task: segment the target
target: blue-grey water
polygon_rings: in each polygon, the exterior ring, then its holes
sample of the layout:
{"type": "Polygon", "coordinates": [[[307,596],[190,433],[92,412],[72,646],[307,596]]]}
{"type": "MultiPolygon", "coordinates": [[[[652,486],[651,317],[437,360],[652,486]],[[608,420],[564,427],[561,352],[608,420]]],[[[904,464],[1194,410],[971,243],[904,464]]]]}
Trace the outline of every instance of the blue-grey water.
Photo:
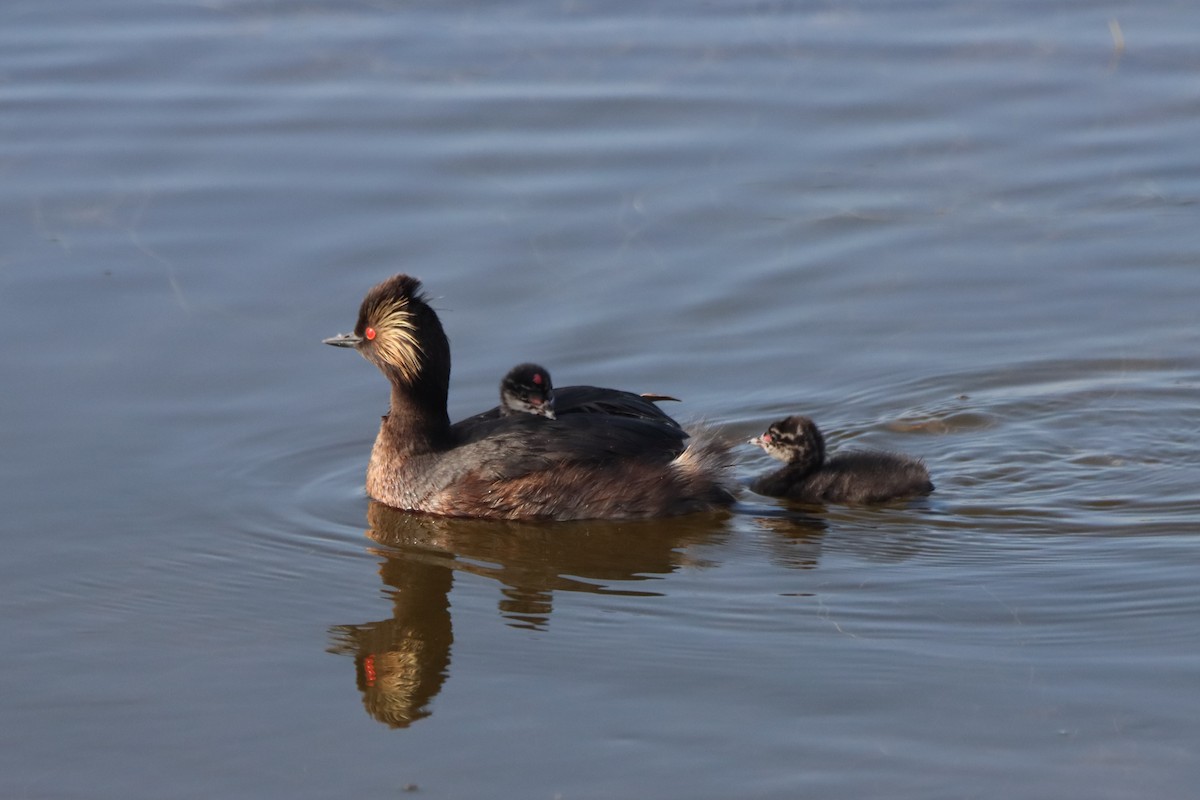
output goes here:
{"type": "MultiPolygon", "coordinates": [[[[1200,4],[1180,2],[482,3],[8,0],[0,12],[0,481],[4,552],[0,566],[0,796],[15,798],[845,798],[1192,798],[1200,778],[1200,69],[1200,4]],[[368,504],[361,479],[387,387],[372,366],[319,340],[350,327],[366,288],[402,269],[423,278],[453,342],[452,417],[491,407],[502,372],[523,359],[547,364],[558,384],[589,383],[679,396],[678,415],[744,440],[790,412],[816,417],[834,444],[890,448],[924,458],[938,487],[929,498],[877,508],[797,508],[746,492],[731,513],[634,524],[513,525],[414,518],[368,504]]],[[[740,449],[743,480],[770,467],[760,451],[740,449]]]]}

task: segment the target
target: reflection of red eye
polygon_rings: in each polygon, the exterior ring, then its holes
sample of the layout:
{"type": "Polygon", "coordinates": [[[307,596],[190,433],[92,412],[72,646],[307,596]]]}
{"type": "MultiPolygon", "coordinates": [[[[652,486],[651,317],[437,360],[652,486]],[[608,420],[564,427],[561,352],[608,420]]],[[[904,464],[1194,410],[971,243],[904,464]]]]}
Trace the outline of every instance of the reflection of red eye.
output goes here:
{"type": "Polygon", "coordinates": [[[376,679],[375,657],[374,654],[367,654],[364,658],[363,665],[365,681],[368,686],[374,686],[376,679]]]}
{"type": "Polygon", "coordinates": [[[370,341],[375,339],[377,335],[375,329],[371,327],[367,327],[364,334],[366,339],[370,341]]]}
{"type": "Polygon", "coordinates": [[[769,443],[772,441],[772,437],[770,433],[764,433],[762,437],[762,441],[769,443]]]}

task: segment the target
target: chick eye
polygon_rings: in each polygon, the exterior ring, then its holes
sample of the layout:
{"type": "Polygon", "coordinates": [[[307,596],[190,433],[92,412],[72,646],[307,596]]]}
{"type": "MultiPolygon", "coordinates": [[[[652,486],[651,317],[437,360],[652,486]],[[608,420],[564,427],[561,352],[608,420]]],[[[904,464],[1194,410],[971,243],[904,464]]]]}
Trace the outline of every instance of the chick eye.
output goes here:
{"type": "Polygon", "coordinates": [[[364,337],[369,341],[374,340],[377,334],[375,329],[372,327],[367,327],[364,332],[364,337]]]}

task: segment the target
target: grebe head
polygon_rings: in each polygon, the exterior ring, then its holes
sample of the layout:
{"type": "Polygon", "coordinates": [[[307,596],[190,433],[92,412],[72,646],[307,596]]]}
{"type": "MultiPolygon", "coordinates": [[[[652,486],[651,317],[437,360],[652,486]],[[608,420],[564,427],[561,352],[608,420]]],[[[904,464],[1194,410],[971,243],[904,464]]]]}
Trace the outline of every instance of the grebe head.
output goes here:
{"type": "Polygon", "coordinates": [[[772,458],[792,464],[798,463],[817,467],[824,461],[825,451],[825,444],[823,436],[817,426],[809,417],[794,415],[775,422],[760,436],[750,439],[748,443],[761,447],[772,458]]]}
{"type": "Polygon", "coordinates": [[[448,385],[450,362],[449,345],[440,321],[422,292],[419,280],[408,275],[398,274],[378,284],[369,291],[362,302],[354,331],[325,339],[324,343],[335,346],[354,348],[369,361],[375,364],[395,385],[413,387],[425,382],[448,385]]]}
{"type": "Polygon", "coordinates": [[[536,364],[524,363],[515,367],[507,373],[501,383],[500,392],[502,413],[527,413],[555,419],[555,398],[552,384],[548,371],[536,364]]]}

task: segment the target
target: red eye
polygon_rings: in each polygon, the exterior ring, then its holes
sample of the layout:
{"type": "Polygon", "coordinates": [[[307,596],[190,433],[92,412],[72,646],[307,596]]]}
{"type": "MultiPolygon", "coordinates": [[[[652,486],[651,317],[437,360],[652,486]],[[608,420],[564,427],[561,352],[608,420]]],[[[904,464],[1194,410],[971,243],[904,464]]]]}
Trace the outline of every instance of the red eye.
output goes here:
{"type": "Polygon", "coordinates": [[[371,327],[367,327],[365,330],[364,335],[367,340],[370,341],[375,339],[377,335],[375,329],[371,327]]]}
{"type": "Polygon", "coordinates": [[[536,385],[541,385],[543,381],[541,374],[535,373],[532,378],[533,383],[536,385]]]}
{"type": "Polygon", "coordinates": [[[762,436],[762,440],[767,443],[769,443],[772,441],[772,437],[770,433],[764,433],[762,436]]]}

